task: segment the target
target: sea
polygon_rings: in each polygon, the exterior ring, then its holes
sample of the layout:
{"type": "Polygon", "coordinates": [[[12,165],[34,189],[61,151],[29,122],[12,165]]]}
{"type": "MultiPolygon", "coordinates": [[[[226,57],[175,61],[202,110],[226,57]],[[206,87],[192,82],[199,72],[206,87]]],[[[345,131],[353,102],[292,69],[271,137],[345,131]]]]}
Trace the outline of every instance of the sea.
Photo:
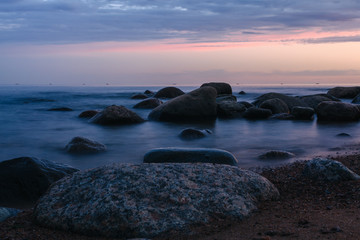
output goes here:
{"type": "MultiPolygon", "coordinates": [[[[85,110],[101,110],[110,105],[122,105],[132,110],[146,120],[151,110],[134,109],[133,106],[142,100],[130,99],[134,94],[142,93],[146,90],[157,91],[165,86],[118,87],[112,86],[93,87],[89,86],[72,87],[68,86],[27,86],[15,85],[13,86],[0,86],[0,161],[21,157],[34,157],[70,165],[79,169],[88,169],[113,163],[141,163],[145,153],[156,148],[176,147],[195,148],[213,148],[222,149],[230,152],[238,159],[240,168],[250,168],[275,166],[326,154],[348,145],[357,144],[360,138],[360,123],[356,122],[344,123],[318,123],[316,119],[309,121],[270,120],[218,119],[208,122],[179,123],[148,121],[140,124],[116,126],[102,126],[91,123],[86,119],[82,119],[77,116],[85,110]],[[65,147],[76,135],[94,140],[106,145],[107,151],[102,153],[86,155],[74,155],[67,152],[65,147]],[[208,129],[212,131],[211,135],[201,139],[186,141],[179,138],[180,131],[187,128],[208,129]],[[272,150],[280,150],[292,152],[297,157],[287,160],[261,160],[258,156],[272,150]],[[50,108],[68,107],[74,111],[48,111],[50,108]],[[336,137],[340,133],[347,133],[352,136],[345,138],[336,137]]],[[[259,96],[265,93],[274,92],[297,96],[325,93],[333,86],[315,85],[277,85],[232,85],[234,94],[238,100],[252,102],[259,96]],[[239,95],[239,91],[243,91],[247,94],[239,95]]],[[[199,86],[176,86],[185,92],[190,92],[199,86]]]]}

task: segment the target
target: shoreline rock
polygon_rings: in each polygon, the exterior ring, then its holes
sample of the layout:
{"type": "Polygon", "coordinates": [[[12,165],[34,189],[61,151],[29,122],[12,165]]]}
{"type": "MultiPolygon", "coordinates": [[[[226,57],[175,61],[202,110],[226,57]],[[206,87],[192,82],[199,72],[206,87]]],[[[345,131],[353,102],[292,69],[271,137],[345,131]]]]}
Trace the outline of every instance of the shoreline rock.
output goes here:
{"type": "Polygon", "coordinates": [[[117,125],[132,124],[141,123],[145,121],[145,120],[140,117],[139,115],[123,106],[122,106],[113,105],[106,108],[102,111],[98,113],[93,117],[89,120],[90,122],[102,125],[117,125]]]}

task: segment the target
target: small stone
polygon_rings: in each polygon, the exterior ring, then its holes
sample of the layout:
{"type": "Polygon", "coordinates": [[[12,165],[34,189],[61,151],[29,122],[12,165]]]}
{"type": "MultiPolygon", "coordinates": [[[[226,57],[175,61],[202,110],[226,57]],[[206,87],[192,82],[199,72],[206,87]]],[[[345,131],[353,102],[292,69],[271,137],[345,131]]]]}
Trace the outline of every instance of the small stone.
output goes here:
{"type": "Polygon", "coordinates": [[[99,112],[95,110],[85,110],[87,111],[82,111],[84,112],[80,113],[78,117],[81,118],[91,118],[97,114],[99,112]]]}
{"type": "Polygon", "coordinates": [[[339,137],[351,137],[351,135],[347,133],[340,133],[335,136],[339,137]]]}
{"type": "Polygon", "coordinates": [[[82,154],[95,153],[102,152],[106,150],[106,146],[98,142],[82,137],[75,137],[66,145],[65,149],[70,153],[82,154]]]}

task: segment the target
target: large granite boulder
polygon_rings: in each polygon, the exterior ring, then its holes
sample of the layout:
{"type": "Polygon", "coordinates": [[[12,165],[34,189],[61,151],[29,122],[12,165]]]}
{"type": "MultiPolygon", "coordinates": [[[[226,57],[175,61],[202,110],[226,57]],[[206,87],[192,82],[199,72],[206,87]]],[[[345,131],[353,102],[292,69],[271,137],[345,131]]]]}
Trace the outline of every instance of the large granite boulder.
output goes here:
{"type": "Polygon", "coordinates": [[[28,206],[34,203],[47,189],[51,184],[61,178],[78,170],[65,165],[35,158],[25,157],[17,158],[0,162],[0,206],[16,207],[21,206],[28,206]]]}
{"type": "Polygon", "coordinates": [[[131,124],[140,123],[144,122],[144,118],[143,120],[139,115],[123,106],[119,106],[113,105],[106,108],[102,111],[97,114],[89,120],[90,122],[103,125],[116,125],[131,124]]]}
{"type": "Polygon", "coordinates": [[[278,190],[265,178],[253,172],[226,165],[200,164],[116,164],[76,173],[57,182],[52,187],[38,202],[33,214],[36,222],[42,226],[94,236],[99,235],[107,237],[128,238],[152,238],[172,230],[189,231],[192,225],[199,224],[205,224],[220,218],[243,219],[257,209],[257,205],[262,201],[275,199],[279,197],[278,190]]]}
{"type": "Polygon", "coordinates": [[[319,158],[315,158],[315,159],[308,161],[305,166],[303,171],[303,175],[314,180],[319,180],[333,182],[342,181],[355,180],[359,180],[360,176],[355,173],[339,162],[334,160],[319,158]]]}
{"type": "Polygon", "coordinates": [[[250,107],[252,108],[249,108],[244,112],[243,117],[247,119],[254,119],[252,120],[261,119],[265,119],[269,118],[272,114],[271,110],[267,109],[260,108],[254,107],[250,107]]]}
{"type": "Polygon", "coordinates": [[[329,94],[337,98],[340,98],[351,99],[355,97],[359,94],[360,94],[360,87],[356,86],[357,87],[336,87],[329,90],[328,93],[329,94]]]}
{"type": "Polygon", "coordinates": [[[228,94],[232,95],[232,89],[230,84],[222,82],[211,82],[209,83],[205,83],[200,86],[202,87],[209,86],[215,88],[217,92],[217,95],[228,94]]]}
{"type": "Polygon", "coordinates": [[[315,112],[313,108],[309,107],[293,107],[291,113],[293,115],[295,119],[300,120],[313,120],[315,112]]]}
{"type": "Polygon", "coordinates": [[[308,107],[308,106],[305,102],[298,98],[286,95],[280,93],[276,93],[272,92],[273,93],[267,93],[262,95],[257,98],[256,99],[253,103],[256,106],[260,106],[263,102],[267,100],[276,98],[280,99],[287,104],[287,105],[290,111],[293,107],[297,106],[308,107]]]}
{"type": "Polygon", "coordinates": [[[144,100],[138,103],[134,106],[134,108],[145,109],[151,109],[155,108],[163,103],[162,101],[156,98],[150,98],[145,100],[144,100]]]}
{"type": "Polygon", "coordinates": [[[182,95],[185,94],[183,91],[178,88],[174,87],[166,87],[161,89],[153,96],[156,98],[174,98],[182,95]]]}
{"type": "Polygon", "coordinates": [[[202,120],[215,119],[217,113],[216,94],[216,90],[211,87],[203,87],[195,90],[191,92],[172,99],[157,107],[150,113],[148,117],[150,120],[165,121],[171,121],[202,120]]]}
{"type": "Polygon", "coordinates": [[[224,164],[236,166],[238,162],[236,158],[229,152],[224,150],[207,148],[157,148],[159,149],[154,149],[146,153],[144,157],[144,163],[203,163],[224,164]]]}
{"type": "Polygon", "coordinates": [[[282,100],[278,98],[274,98],[272,99],[268,99],[261,103],[259,107],[264,109],[268,109],[272,111],[272,114],[285,113],[289,113],[289,109],[286,103],[282,100]]]}
{"type": "Polygon", "coordinates": [[[181,139],[186,140],[191,140],[200,139],[205,137],[212,133],[212,131],[208,129],[200,129],[188,128],[183,130],[182,130],[179,136],[180,136],[181,139]]]}
{"type": "Polygon", "coordinates": [[[360,109],[355,105],[347,103],[337,102],[332,101],[328,102],[323,102],[319,104],[316,110],[317,116],[319,121],[358,121],[360,118],[360,109]]]}
{"type": "Polygon", "coordinates": [[[244,112],[245,112],[247,108],[242,104],[235,101],[221,101],[223,102],[219,102],[217,106],[217,113],[219,117],[228,118],[241,117],[244,112]]]}
{"type": "Polygon", "coordinates": [[[66,146],[65,148],[67,152],[72,153],[78,154],[82,154],[97,153],[105,151],[106,149],[105,145],[102,144],[96,141],[92,140],[82,137],[74,137],[66,146]]]}
{"type": "Polygon", "coordinates": [[[340,100],[337,98],[331,95],[327,94],[317,94],[313,95],[301,96],[300,99],[305,102],[308,106],[314,109],[316,109],[318,105],[322,102],[327,101],[335,101],[339,102],[340,100]]]}

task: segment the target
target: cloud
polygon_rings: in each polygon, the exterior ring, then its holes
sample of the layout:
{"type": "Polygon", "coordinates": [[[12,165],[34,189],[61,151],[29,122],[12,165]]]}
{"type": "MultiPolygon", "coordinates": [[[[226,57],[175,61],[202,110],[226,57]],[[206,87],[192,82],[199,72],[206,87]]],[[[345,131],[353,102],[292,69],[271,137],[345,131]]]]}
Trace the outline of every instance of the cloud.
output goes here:
{"type": "Polygon", "coordinates": [[[295,34],[306,29],[318,29],[318,31],[357,31],[360,24],[360,3],[354,0],[332,1],[319,0],[315,2],[310,0],[292,1],[276,0],[272,1],[254,0],[245,0],[241,1],[233,0],[226,1],[214,0],[205,1],[179,0],[170,1],[164,0],[155,0],[151,1],[141,0],[36,0],[2,0],[0,4],[0,20],[2,24],[0,28],[0,42],[71,43],[102,41],[142,41],[162,39],[183,39],[188,42],[234,41],[235,33],[239,35],[237,40],[241,41],[249,35],[268,35],[282,33],[295,34]]]}

